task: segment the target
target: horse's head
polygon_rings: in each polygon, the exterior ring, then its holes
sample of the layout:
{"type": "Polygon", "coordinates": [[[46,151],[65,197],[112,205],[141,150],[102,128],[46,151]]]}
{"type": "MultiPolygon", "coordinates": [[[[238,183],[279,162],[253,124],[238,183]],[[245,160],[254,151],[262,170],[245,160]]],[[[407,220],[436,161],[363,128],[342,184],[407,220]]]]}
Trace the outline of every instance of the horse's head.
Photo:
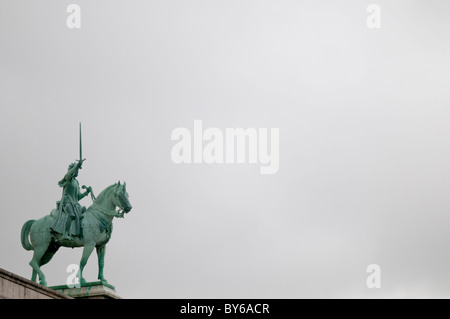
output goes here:
{"type": "Polygon", "coordinates": [[[125,181],[122,185],[119,181],[116,185],[116,186],[112,200],[114,205],[118,207],[123,213],[127,213],[131,211],[132,207],[129,200],[129,196],[126,190],[126,183],[125,181]]]}

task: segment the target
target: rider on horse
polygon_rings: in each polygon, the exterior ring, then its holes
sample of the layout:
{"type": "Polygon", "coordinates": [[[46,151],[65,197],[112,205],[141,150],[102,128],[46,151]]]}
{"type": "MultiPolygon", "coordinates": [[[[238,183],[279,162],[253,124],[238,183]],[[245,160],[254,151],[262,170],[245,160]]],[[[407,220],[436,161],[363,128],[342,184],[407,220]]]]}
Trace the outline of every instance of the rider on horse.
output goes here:
{"type": "Polygon", "coordinates": [[[78,163],[73,163],[69,165],[67,173],[61,181],[59,181],[58,185],[63,188],[62,197],[61,201],[57,202],[57,217],[51,228],[54,232],[63,234],[62,240],[67,239],[71,240],[73,235],[82,238],[81,220],[83,212],[86,210],[86,207],[80,205],[79,201],[93,191],[90,186],[86,188],[86,192],[82,193],[80,190],[79,184],[76,178],[78,176],[78,172],[82,167],[83,160],[79,159],[78,163]],[[72,221],[75,221],[74,229],[71,232],[72,221]]]}

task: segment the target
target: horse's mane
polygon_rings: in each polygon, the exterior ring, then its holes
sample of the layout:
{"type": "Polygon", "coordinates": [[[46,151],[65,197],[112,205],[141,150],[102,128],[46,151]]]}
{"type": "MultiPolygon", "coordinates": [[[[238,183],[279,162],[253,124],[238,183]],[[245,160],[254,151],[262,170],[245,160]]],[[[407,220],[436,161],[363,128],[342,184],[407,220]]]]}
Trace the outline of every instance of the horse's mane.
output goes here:
{"type": "Polygon", "coordinates": [[[107,196],[113,187],[114,187],[118,184],[114,184],[104,189],[97,197],[94,203],[98,205],[102,205],[104,200],[105,200],[107,196]]]}

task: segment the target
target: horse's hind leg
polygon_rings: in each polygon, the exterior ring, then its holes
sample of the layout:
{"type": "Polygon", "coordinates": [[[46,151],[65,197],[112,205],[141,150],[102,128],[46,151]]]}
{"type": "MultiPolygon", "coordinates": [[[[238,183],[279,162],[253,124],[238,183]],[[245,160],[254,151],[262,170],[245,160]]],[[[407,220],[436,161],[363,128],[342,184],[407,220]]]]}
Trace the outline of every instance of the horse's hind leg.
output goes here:
{"type": "Polygon", "coordinates": [[[37,275],[39,275],[40,284],[46,286],[47,284],[44,273],[41,271],[40,267],[44,264],[50,260],[49,255],[45,255],[50,246],[55,245],[52,243],[52,239],[50,231],[50,226],[54,220],[48,215],[38,220],[31,226],[30,233],[30,240],[34,250],[33,257],[29,264],[33,268],[32,280],[36,282],[37,275]]]}
{"type": "Polygon", "coordinates": [[[31,281],[36,282],[37,273],[33,268],[32,273],[31,281]]]}
{"type": "Polygon", "coordinates": [[[43,244],[45,245],[39,246],[34,248],[34,252],[33,257],[29,264],[33,269],[33,271],[32,280],[34,276],[34,281],[36,281],[36,272],[39,276],[40,282],[41,285],[46,286],[47,286],[47,282],[46,282],[44,273],[41,271],[40,266],[42,265],[42,261],[41,260],[47,250],[48,246],[48,244],[43,244]]]}

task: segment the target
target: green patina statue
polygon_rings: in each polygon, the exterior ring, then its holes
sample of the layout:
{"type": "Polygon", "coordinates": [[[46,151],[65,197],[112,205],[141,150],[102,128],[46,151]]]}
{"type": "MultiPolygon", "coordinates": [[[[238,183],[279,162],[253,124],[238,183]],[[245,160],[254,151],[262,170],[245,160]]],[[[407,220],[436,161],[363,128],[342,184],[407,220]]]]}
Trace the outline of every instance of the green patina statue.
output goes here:
{"type": "Polygon", "coordinates": [[[58,183],[63,189],[62,199],[57,202],[57,208],[52,210],[50,214],[37,220],[29,220],[23,226],[21,232],[21,243],[25,250],[34,250],[33,258],[29,263],[33,270],[31,279],[36,282],[37,275],[39,275],[40,284],[47,285],[44,275],[40,267],[48,263],[60,247],[84,247],[78,273],[79,282],[83,285],[86,281],[81,274],[94,247],[97,251],[99,272],[98,279],[106,284],[103,274],[105,247],[111,236],[112,230],[112,221],[114,217],[122,218],[132,209],[126,189],[126,183],[119,182],[108,187],[100,193],[97,198],[93,195],[91,187],[82,186],[86,191],[82,193],[76,178],[83,162],[81,148],[81,123],[80,126],[80,160],[76,163],[72,163],[63,179],[58,183]],[[90,194],[94,203],[87,209],[79,204],[79,200],[90,194]]]}
{"type": "Polygon", "coordinates": [[[81,221],[82,215],[86,209],[79,204],[79,200],[80,200],[90,193],[92,193],[92,187],[82,187],[87,189],[85,193],[81,193],[80,190],[79,184],[76,178],[78,175],[78,170],[81,169],[82,161],[77,162],[79,163],[73,163],[69,165],[68,171],[62,180],[57,184],[64,189],[61,201],[57,202],[57,215],[54,224],[50,227],[55,233],[63,234],[62,240],[73,239],[72,235],[78,237],[82,237],[81,228],[81,221]]]}

